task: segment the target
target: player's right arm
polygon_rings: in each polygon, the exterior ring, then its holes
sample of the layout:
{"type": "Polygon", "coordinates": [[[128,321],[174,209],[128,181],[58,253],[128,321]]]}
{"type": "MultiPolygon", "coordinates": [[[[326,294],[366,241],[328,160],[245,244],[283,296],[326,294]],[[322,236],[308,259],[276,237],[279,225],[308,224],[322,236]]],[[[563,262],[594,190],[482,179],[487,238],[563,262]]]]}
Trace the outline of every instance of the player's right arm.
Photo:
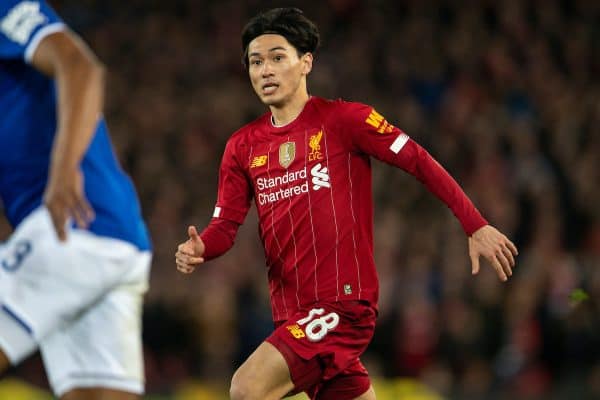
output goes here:
{"type": "Polygon", "coordinates": [[[217,201],[212,219],[206,228],[199,234],[194,226],[188,226],[188,239],[179,245],[175,254],[177,271],[188,274],[194,271],[196,267],[204,262],[222,255],[232,247],[238,230],[248,212],[253,194],[251,183],[245,172],[242,160],[247,158],[239,151],[238,140],[232,138],[227,144],[221,163],[219,178],[217,201]]]}
{"type": "Polygon", "coordinates": [[[188,226],[188,239],[178,246],[175,256],[177,269],[181,272],[187,274],[191,273],[199,265],[205,261],[203,257],[205,250],[205,245],[194,226],[188,226]]]}
{"type": "Polygon", "coordinates": [[[85,227],[94,218],[94,213],[85,196],[84,189],[83,175],[80,170],[80,163],[84,156],[94,134],[102,109],[104,93],[104,67],[82,40],[69,30],[65,29],[49,35],[43,38],[33,54],[31,64],[41,72],[55,80],[58,94],[57,129],[51,156],[48,181],[44,195],[44,202],[50,213],[56,231],[61,241],[66,239],[65,227],[68,220],[73,217],[78,226],[85,227]]]}
{"type": "Polygon", "coordinates": [[[50,212],[58,237],[62,240],[66,239],[65,226],[68,219],[73,218],[83,228],[93,217],[93,212],[85,197],[83,179],[79,166],[94,133],[102,106],[104,90],[104,68],[80,39],[64,25],[59,16],[43,1],[0,0],[0,56],[4,59],[16,60],[20,59],[55,81],[58,99],[57,124],[51,157],[48,181],[44,197],[44,201],[50,212]]]}

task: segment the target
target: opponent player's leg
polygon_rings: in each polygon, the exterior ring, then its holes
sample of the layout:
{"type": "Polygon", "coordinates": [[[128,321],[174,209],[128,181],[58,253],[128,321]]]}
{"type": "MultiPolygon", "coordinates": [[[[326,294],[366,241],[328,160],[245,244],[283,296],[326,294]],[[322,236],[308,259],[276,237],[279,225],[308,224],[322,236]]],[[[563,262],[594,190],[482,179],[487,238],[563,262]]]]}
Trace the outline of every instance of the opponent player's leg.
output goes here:
{"type": "Polygon", "coordinates": [[[88,388],[84,389],[75,389],[66,393],[59,398],[62,400],[137,400],[141,398],[139,395],[127,392],[101,388],[88,388]]]}
{"type": "Polygon", "coordinates": [[[263,342],[238,369],[233,376],[230,389],[230,396],[231,400],[278,400],[282,398],[294,388],[287,363],[281,353],[271,344],[267,342],[263,342]]]}
{"type": "Polygon", "coordinates": [[[18,270],[22,267],[26,255],[24,254],[28,248],[24,250],[15,239],[16,234],[13,234],[8,240],[0,245],[0,261],[3,263],[0,269],[0,377],[12,365],[16,364],[25,358],[35,350],[37,346],[31,334],[30,328],[27,323],[22,320],[20,312],[14,312],[13,308],[7,305],[7,297],[15,291],[18,270]]]}
{"type": "MultiPolygon", "coordinates": [[[[24,321],[19,318],[21,314],[4,305],[0,310],[0,377],[10,367],[16,365],[29,356],[36,350],[38,346],[30,332],[30,328],[24,321]]],[[[0,304],[4,304],[3,293],[4,292],[0,292],[0,304]]]]}
{"type": "Polygon", "coordinates": [[[49,381],[54,392],[61,400],[139,400],[143,391],[143,372],[140,317],[142,296],[124,288],[107,294],[104,298],[71,324],[55,331],[41,342],[40,348],[49,381]]]}
{"type": "MultiPolygon", "coordinates": [[[[141,321],[143,296],[147,289],[148,274],[151,257],[149,253],[133,251],[114,261],[127,265],[127,271],[120,276],[121,282],[90,306],[75,320],[68,325],[60,327],[41,341],[40,348],[49,381],[54,392],[60,399],[75,400],[99,399],[106,400],[131,400],[140,398],[144,391],[143,353],[141,337],[141,321]]],[[[96,268],[109,268],[111,260],[103,257],[101,253],[109,251],[100,240],[95,258],[99,263],[96,268]]],[[[113,242],[112,249],[118,245],[113,242]]]]}
{"type": "Polygon", "coordinates": [[[0,376],[10,365],[10,363],[7,356],[6,356],[2,350],[0,350],[0,376]]]}

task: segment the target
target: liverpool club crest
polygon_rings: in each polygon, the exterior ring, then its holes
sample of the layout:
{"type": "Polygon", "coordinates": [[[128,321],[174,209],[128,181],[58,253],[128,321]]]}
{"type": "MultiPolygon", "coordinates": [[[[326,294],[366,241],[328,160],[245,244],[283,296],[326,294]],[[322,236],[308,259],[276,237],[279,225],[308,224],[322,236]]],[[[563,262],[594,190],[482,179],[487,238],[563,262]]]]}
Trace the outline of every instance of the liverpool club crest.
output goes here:
{"type": "Polygon", "coordinates": [[[322,154],[321,149],[320,143],[323,136],[323,130],[320,131],[310,137],[309,141],[309,145],[311,149],[308,155],[308,161],[322,160],[323,156],[323,152],[322,154]]]}
{"type": "Polygon", "coordinates": [[[296,150],[295,146],[295,142],[286,142],[281,144],[279,148],[279,162],[282,167],[287,168],[292,163],[295,158],[296,150]]]}

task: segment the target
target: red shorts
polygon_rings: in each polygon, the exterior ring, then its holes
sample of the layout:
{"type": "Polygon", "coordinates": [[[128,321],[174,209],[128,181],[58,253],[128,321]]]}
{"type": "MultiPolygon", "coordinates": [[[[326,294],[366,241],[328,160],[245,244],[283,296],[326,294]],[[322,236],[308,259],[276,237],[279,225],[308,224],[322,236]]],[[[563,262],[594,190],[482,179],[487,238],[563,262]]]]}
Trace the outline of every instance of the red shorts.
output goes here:
{"type": "Polygon", "coordinates": [[[300,310],[291,319],[277,324],[276,330],[265,340],[278,349],[287,362],[292,380],[295,385],[294,393],[305,391],[312,400],[343,400],[356,398],[367,391],[370,386],[368,373],[360,361],[359,356],[365,351],[373,336],[375,326],[376,312],[369,304],[358,301],[348,301],[346,302],[323,302],[315,304],[309,309],[300,310]]]}

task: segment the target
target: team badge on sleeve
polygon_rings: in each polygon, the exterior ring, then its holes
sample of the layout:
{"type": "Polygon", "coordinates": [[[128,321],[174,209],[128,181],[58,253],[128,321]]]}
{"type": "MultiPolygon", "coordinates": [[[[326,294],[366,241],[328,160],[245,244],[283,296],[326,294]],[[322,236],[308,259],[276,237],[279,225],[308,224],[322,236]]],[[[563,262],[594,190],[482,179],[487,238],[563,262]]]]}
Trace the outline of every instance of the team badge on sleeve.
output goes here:
{"type": "Polygon", "coordinates": [[[40,11],[40,6],[39,2],[31,1],[23,1],[12,8],[6,16],[0,22],[0,30],[9,38],[13,41],[23,46],[29,39],[32,33],[39,25],[44,24],[47,20],[46,16],[40,11]]]}
{"type": "Polygon", "coordinates": [[[366,118],[365,123],[375,128],[378,133],[383,134],[387,134],[393,132],[394,126],[388,123],[383,116],[373,109],[372,110],[368,117],[366,118]]]}

